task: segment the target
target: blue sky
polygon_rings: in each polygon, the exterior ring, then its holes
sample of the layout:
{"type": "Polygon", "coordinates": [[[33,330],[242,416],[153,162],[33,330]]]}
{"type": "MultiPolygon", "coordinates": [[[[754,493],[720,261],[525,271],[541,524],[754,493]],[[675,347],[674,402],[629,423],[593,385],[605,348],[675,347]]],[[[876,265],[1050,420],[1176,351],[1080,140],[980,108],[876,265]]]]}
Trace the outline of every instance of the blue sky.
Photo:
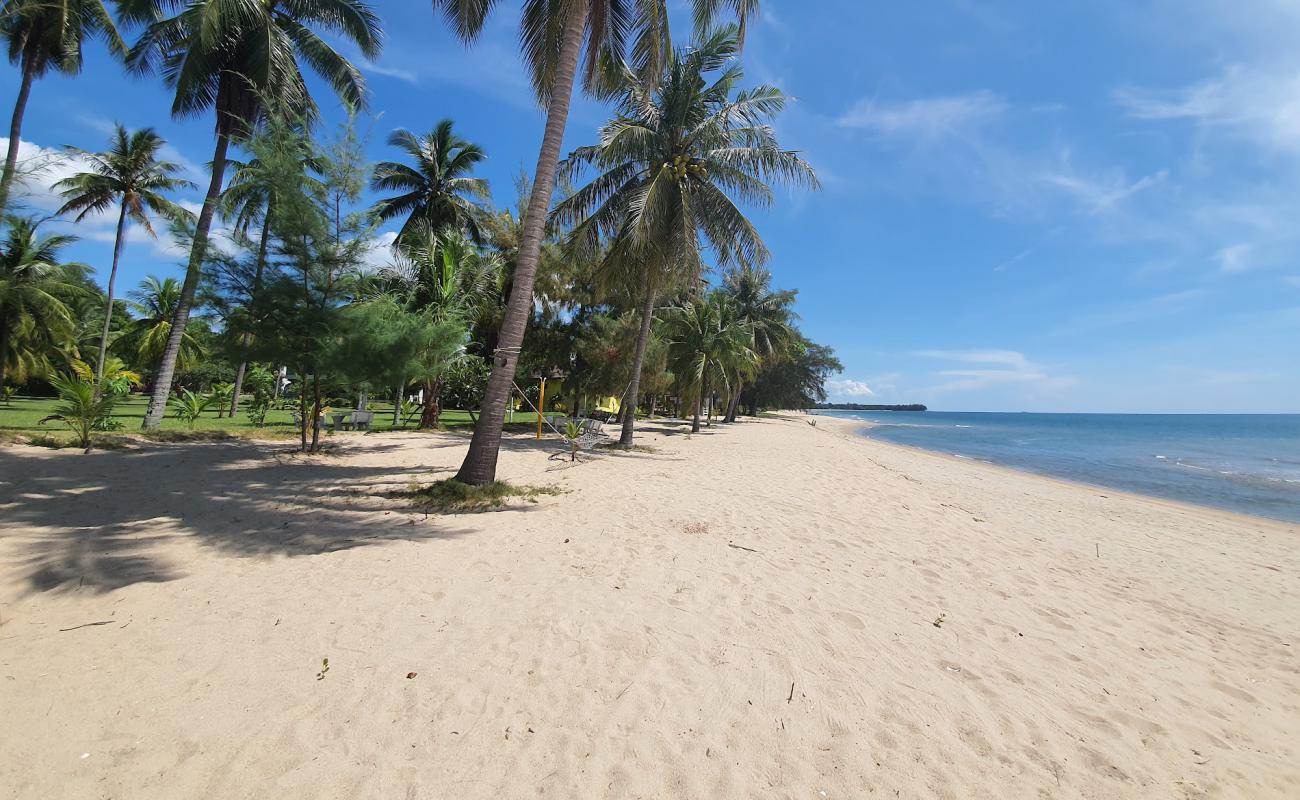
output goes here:
{"type": "MultiPolygon", "coordinates": [[[[825,184],[818,193],[782,193],[774,207],[753,214],[772,252],[776,283],[800,290],[798,308],[806,334],[835,348],[846,369],[830,386],[835,400],[921,403],[947,410],[1300,412],[1300,48],[1300,4],[1292,0],[1047,3],[956,0],[904,4],[833,0],[764,0],[762,18],[752,24],[743,59],[751,83],[774,83],[797,99],[777,125],[783,143],[804,152],[825,184]]],[[[445,116],[489,152],[486,169],[500,205],[514,202],[513,176],[534,165],[542,121],[518,63],[513,12],[499,14],[481,44],[467,51],[423,2],[379,2],[388,37],[383,57],[365,68],[372,91],[369,154],[376,159],[390,156],[382,140],[397,126],[423,131],[445,116]]],[[[212,146],[212,119],[170,120],[168,96],[157,81],[130,79],[95,46],[82,76],[45,78],[34,89],[23,134],[25,155],[64,144],[99,149],[112,121],[158,128],[200,183],[212,146]]],[[[148,274],[180,275],[177,253],[135,231],[126,252],[121,279],[128,288],[148,274]]],[[[79,225],[75,258],[106,268],[111,248],[111,221],[79,225]]],[[[590,142],[605,113],[598,103],[577,102],[566,137],[570,146],[590,142]]],[[[6,114],[17,86],[12,67],[0,79],[6,114]]],[[[338,105],[318,86],[327,119],[338,120],[338,105]]],[[[39,185],[28,202],[49,208],[39,185]]]]}

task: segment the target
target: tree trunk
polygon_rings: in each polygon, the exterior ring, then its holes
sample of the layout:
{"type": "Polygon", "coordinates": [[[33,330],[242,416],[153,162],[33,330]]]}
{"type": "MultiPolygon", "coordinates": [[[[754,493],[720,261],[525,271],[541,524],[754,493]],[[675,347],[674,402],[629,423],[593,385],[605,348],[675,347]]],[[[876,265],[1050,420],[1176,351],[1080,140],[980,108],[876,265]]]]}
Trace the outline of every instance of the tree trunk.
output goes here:
{"type": "Polygon", "coordinates": [[[0,315],[0,389],[4,386],[7,365],[9,353],[10,333],[8,322],[3,315],[0,315]]]}
{"type": "MultiPolygon", "coordinates": [[[[252,290],[249,300],[251,305],[255,303],[260,291],[268,247],[272,208],[272,204],[268,201],[264,216],[259,242],[255,265],[255,272],[252,290]]],[[[237,412],[241,392],[247,366],[247,354],[251,341],[251,334],[245,333],[241,340],[241,351],[244,355],[238,368],[230,408],[229,415],[232,419],[237,412]]]]}
{"type": "Polygon", "coordinates": [[[738,380],[737,385],[730,398],[726,415],[723,422],[728,423],[735,423],[740,403],[740,396],[744,386],[743,380],[738,380]]]}
{"type": "Polygon", "coordinates": [[[119,264],[120,256],[124,246],[124,238],[127,209],[126,199],[124,198],[122,204],[116,231],[115,243],[109,279],[107,283],[105,317],[103,329],[99,346],[95,375],[96,391],[103,380],[103,376],[108,339],[110,331],[113,305],[115,281],[119,264]]]}
{"type": "Polygon", "coordinates": [[[404,384],[399,384],[394,390],[393,394],[394,402],[394,406],[392,426],[395,429],[401,425],[401,409],[404,384]]]}
{"type": "Polygon", "coordinates": [[[465,484],[480,485],[494,481],[506,408],[514,378],[525,329],[533,308],[533,288],[555,180],[590,3],[575,3],[565,26],[552,95],[548,105],[545,131],[537,163],[511,290],[480,414],[468,451],[456,478],[465,484]]]}
{"type": "Polygon", "coordinates": [[[142,427],[146,430],[155,430],[159,428],[164,415],[182,340],[188,320],[201,273],[210,228],[220,197],[230,136],[227,125],[223,125],[218,132],[211,168],[211,179],[198,220],[187,269],[167,343],[156,375],[152,394],[142,427]]]}
{"type": "Polygon", "coordinates": [[[9,197],[16,174],[18,152],[21,140],[21,131],[27,103],[35,74],[35,68],[29,57],[23,57],[21,80],[11,119],[7,152],[2,174],[0,174],[0,215],[7,211],[9,197]]]}
{"type": "Polygon", "coordinates": [[[419,425],[419,429],[429,429],[436,428],[440,411],[435,390],[436,385],[434,380],[425,380],[424,385],[424,402],[419,425]]]}
{"type": "Polygon", "coordinates": [[[697,397],[694,404],[694,412],[691,431],[692,433],[696,433],[700,432],[700,418],[703,394],[701,393],[697,397]]]}
{"type": "Polygon", "coordinates": [[[319,421],[322,408],[321,399],[321,387],[319,373],[313,374],[313,406],[311,418],[312,435],[310,452],[314,453],[318,450],[319,442],[320,428],[319,421]]]}
{"type": "MultiPolygon", "coordinates": [[[[233,419],[237,413],[239,401],[247,368],[247,361],[242,359],[238,366],[232,391],[232,396],[230,405],[228,412],[229,417],[233,419]]],[[[241,350],[246,353],[250,343],[250,336],[246,332],[241,338],[241,350]]]]}
{"type": "Polygon", "coordinates": [[[649,279],[641,310],[642,317],[632,365],[631,378],[623,399],[624,403],[630,405],[629,412],[623,419],[619,445],[627,447],[632,446],[634,441],[635,411],[640,389],[640,378],[651,329],[657,288],[654,279],[649,279]]]}
{"type": "MultiPolygon", "coordinates": [[[[299,405],[300,420],[301,424],[300,429],[300,451],[304,453],[307,452],[307,434],[309,423],[310,425],[307,402],[307,394],[304,386],[300,392],[299,405]]],[[[301,376],[305,374],[301,369],[298,374],[301,376]]]]}

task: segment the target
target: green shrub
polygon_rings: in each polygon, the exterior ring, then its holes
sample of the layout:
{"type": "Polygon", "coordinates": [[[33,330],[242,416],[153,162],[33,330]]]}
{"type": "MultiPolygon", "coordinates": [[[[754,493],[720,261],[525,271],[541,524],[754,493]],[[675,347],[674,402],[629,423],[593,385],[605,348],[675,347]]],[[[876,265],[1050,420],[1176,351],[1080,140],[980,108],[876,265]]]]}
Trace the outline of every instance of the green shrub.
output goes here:
{"type": "Polygon", "coordinates": [[[209,407],[212,397],[198,394],[188,389],[182,389],[168,400],[168,404],[174,416],[186,423],[188,428],[192,430],[196,422],[209,407]]]}

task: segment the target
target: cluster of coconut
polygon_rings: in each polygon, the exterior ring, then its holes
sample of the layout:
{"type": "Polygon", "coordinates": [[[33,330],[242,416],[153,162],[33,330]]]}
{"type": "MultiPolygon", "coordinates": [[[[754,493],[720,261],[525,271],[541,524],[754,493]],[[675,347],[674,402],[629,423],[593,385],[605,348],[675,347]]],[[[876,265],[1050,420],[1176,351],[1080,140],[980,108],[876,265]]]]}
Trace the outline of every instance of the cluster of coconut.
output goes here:
{"type": "Polygon", "coordinates": [[[700,179],[704,179],[707,175],[707,170],[698,162],[688,158],[687,156],[680,154],[673,158],[672,162],[665,162],[663,166],[666,169],[671,169],[679,181],[684,179],[689,174],[700,179]]]}

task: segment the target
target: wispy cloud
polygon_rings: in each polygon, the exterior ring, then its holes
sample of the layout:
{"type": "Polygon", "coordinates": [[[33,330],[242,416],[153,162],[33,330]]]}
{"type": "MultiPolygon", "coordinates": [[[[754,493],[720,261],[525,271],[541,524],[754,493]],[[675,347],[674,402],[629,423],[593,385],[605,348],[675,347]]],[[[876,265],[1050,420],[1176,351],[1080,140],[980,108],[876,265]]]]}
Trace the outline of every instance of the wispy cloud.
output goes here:
{"type": "Polygon", "coordinates": [[[1001,98],[986,89],[962,95],[916,99],[892,105],[880,103],[874,98],[864,98],[837,119],[838,126],[869,131],[884,136],[898,136],[932,141],[952,136],[965,137],[974,129],[1002,115],[1008,104],[1001,98]]]}
{"type": "Polygon", "coordinates": [[[1241,243],[1222,248],[1215,255],[1215,259],[1218,263],[1221,271],[1227,273],[1233,273],[1245,271],[1251,267],[1250,257],[1251,253],[1251,245],[1247,243],[1241,243]]]}
{"type": "Polygon", "coordinates": [[[1031,361],[1020,351],[993,349],[975,349],[971,350],[925,350],[913,352],[914,356],[971,365],[970,368],[943,369],[931,373],[941,382],[925,390],[931,394],[943,394],[975,391],[1005,385],[1028,385],[1043,390],[1056,391],[1076,385],[1077,381],[1071,377],[1050,374],[1047,368],[1031,361]]]}
{"type": "Polygon", "coordinates": [[[1124,86],[1115,91],[1114,98],[1134,118],[1145,120],[1190,120],[1203,127],[1222,129],[1273,149],[1300,155],[1300,70],[1289,67],[1275,70],[1233,65],[1214,77],[1186,86],[1170,89],[1124,86]]]}

